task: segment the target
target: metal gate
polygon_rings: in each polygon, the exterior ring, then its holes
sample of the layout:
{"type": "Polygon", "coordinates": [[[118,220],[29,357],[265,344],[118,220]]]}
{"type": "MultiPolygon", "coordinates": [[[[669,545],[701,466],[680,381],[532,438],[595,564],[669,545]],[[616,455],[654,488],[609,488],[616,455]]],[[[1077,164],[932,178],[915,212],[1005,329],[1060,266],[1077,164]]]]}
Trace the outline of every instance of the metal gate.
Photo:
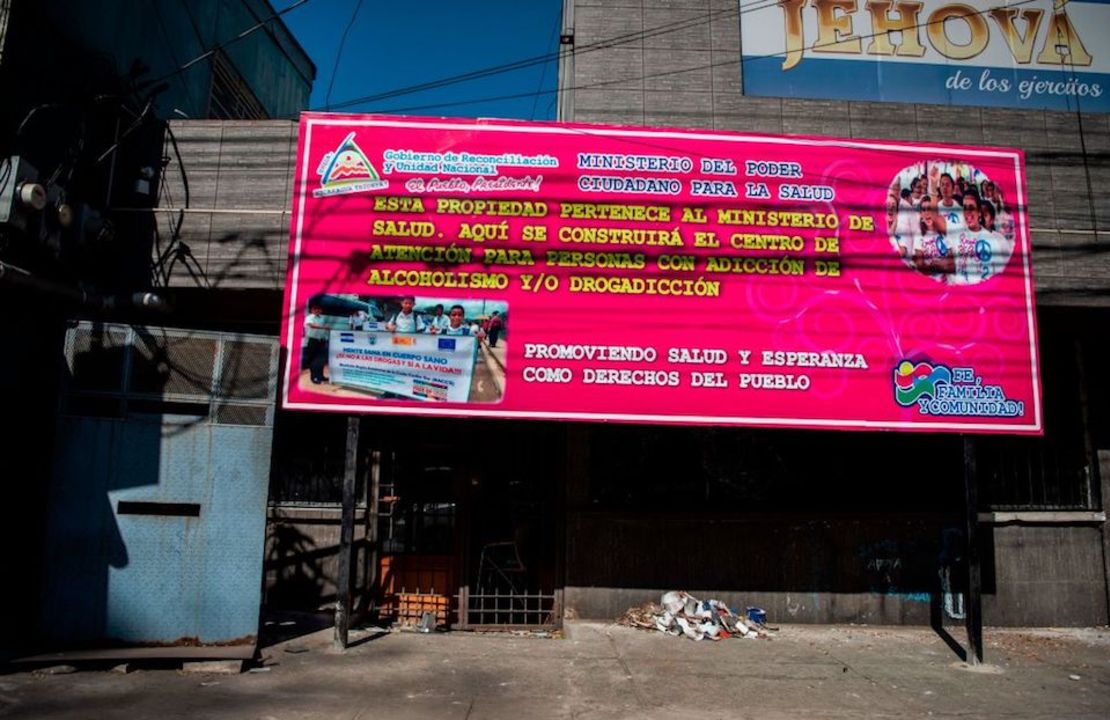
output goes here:
{"type": "Polygon", "coordinates": [[[459,594],[460,620],[458,628],[471,630],[488,629],[554,630],[562,627],[562,590],[558,589],[550,593],[536,592],[496,586],[490,589],[479,588],[473,594],[469,587],[463,587],[459,594]]]}
{"type": "Polygon", "coordinates": [[[279,348],[275,338],[176,329],[81,322],[67,332],[62,400],[58,421],[47,540],[43,624],[43,638],[56,645],[253,645],[258,626],[267,494],[279,348]]]}

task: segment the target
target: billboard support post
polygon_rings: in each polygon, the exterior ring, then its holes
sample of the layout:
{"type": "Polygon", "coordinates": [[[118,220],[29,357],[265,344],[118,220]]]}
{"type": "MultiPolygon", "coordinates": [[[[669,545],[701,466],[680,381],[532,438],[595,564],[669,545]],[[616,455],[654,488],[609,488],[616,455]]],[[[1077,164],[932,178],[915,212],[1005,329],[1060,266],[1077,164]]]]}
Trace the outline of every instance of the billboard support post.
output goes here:
{"type": "Polygon", "coordinates": [[[347,649],[348,643],[351,609],[351,578],[352,552],[355,506],[355,489],[356,485],[360,418],[356,416],[349,416],[347,426],[345,473],[343,483],[341,524],[337,578],[334,642],[337,649],[347,649]]]}
{"type": "Polygon", "coordinates": [[[965,435],[963,439],[964,471],[966,510],[966,526],[967,602],[965,612],[965,620],[968,637],[967,663],[972,666],[980,665],[983,660],[981,589],[981,563],[977,533],[978,527],[978,508],[975,445],[972,437],[965,435]]]}

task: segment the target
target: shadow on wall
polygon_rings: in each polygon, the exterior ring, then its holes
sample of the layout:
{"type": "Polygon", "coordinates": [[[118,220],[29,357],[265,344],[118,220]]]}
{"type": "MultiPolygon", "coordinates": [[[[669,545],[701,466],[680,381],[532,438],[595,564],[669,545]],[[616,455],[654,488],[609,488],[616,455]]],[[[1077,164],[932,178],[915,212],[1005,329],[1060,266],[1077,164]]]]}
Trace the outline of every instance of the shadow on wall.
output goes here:
{"type": "Polygon", "coordinates": [[[45,553],[45,587],[40,636],[49,645],[70,647],[102,643],[113,634],[109,627],[109,577],[112,569],[125,569],[131,561],[111,495],[121,490],[158,485],[162,439],[161,416],[148,416],[143,423],[123,423],[124,409],[118,394],[123,388],[124,364],[130,364],[133,376],[142,378],[151,391],[160,394],[171,374],[164,358],[150,357],[132,351],[121,331],[95,326],[91,332],[79,331],[72,370],[63,377],[63,409],[57,421],[55,462],[49,489],[49,512],[45,553]]]}
{"type": "Polygon", "coordinates": [[[332,585],[333,580],[325,575],[321,558],[334,554],[336,548],[318,548],[315,540],[292,523],[279,520],[269,522],[265,566],[268,589],[266,595],[266,606],[273,608],[302,609],[318,608],[330,599],[334,602],[334,593],[329,597],[324,594],[326,586],[332,585]]]}
{"type": "MultiPolygon", "coordinates": [[[[568,500],[566,586],[572,589],[567,603],[586,617],[617,616],[629,605],[655,599],[655,592],[678,588],[745,604],[760,604],[778,621],[929,623],[936,603],[947,620],[958,623],[958,612],[945,613],[941,571],[946,569],[950,587],[966,574],[963,553],[952,540],[962,540],[964,518],[962,446],[958,437],[885,434],[878,442],[873,434],[739,429],[634,428],[588,427],[589,486],[568,500]]],[[[990,593],[995,580],[984,565],[984,590],[990,593]]]]}
{"type": "Polygon", "coordinates": [[[49,505],[47,495],[53,455],[59,373],[57,360],[64,335],[61,308],[48,301],[37,301],[33,312],[22,311],[28,301],[23,292],[0,284],[0,305],[11,310],[0,317],[0,334],[5,340],[5,352],[0,353],[0,395],[4,400],[5,429],[0,435],[0,456],[5,457],[5,506],[12,519],[0,525],[0,545],[8,550],[5,554],[6,590],[0,594],[0,658],[19,654],[36,640],[37,618],[41,608],[36,601],[44,580],[44,529],[49,505]]]}
{"type": "Polygon", "coordinates": [[[575,513],[570,516],[568,530],[568,586],[647,588],[742,588],[755,591],[866,593],[912,596],[933,592],[938,586],[938,569],[952,564],[943,558],[941,536],[961,532],[940,516],[875,518],[775,516],[711,514],[575,513]]]}

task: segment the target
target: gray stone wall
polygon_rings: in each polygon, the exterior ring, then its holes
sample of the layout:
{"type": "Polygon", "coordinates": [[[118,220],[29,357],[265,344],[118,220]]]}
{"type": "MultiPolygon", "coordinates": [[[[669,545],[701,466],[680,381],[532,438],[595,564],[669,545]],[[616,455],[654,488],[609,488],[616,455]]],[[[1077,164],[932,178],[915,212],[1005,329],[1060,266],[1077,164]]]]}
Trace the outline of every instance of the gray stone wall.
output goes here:
{"type": "Polygon", "coordinates": [[[984,618],[989,624],[1013,626],[1050,625],[1105,625],[1107,621],[1107,603],[1102,544],[1104,521],[1087,525],[1016,525],[994,527],[987,534],[993,549],[993,586],[984,594],[984,618]]]}
{"type": "Polygon", "coordinates": [[[166,284],[172,287],[197,287],[215,289],[264,289],[281,291],[285,283],[288,251],[290,211],[298,125],[291,121],[186,121],[170,122],[174,144],[168,136],[164,155],[170,160],[164,171],[159,206],[155,212],[158,238],[153,252],[168,258],[160,264],[166,284]]]}

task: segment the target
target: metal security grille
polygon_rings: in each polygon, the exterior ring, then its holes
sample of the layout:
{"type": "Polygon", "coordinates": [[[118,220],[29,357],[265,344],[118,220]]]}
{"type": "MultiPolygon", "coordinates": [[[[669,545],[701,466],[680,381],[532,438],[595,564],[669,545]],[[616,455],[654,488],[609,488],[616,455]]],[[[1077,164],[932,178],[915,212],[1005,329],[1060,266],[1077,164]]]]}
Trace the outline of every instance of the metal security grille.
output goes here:
{"type": "Polygon", "coordinates": [[[83,325],[70,330],[67,335],[66,356],[69,373],[69,391],[78,394],[105,393],[109,394],[123,392],[122,358],[127,346],[128,330],[105,326],[92,327],[83,325]]]}
{"type": "Polygon", "coordinates": [[[993,511],[1096,511],[1102,508],[1096,459],[1092,452],[1088,435],[1088,422],[1084,419],[1085,391],[1084,367],[1093,368],[1098,364],[1091,361],[1077,362],[1084,348],[1073,339],[1047,328],[1042,330],[1042,368],[1047,379],[1044,394],[1044,436],[1037,438],[991,437],[977,440],[977,458],[983,505],[993,511]]]}
{"type": "Polygon", "coordinates": [[[226,425],[272,426],[278,367],[278,344],[275,338],[170,328],[82,322],[68,330],[65,349],[66,373],[61,411],[63,415],[117,418],[151,416],[180,416],[196,422],[226,425]]]}
{"type": "Polygon", "coordinates": [[[476,593],[464,587],[459,595],[461,620],[458,627],[462,629],[510,629],[551,630],[562,626],[562,590],[556,590],[551,593],[534,592],[496,587],[488,590],[481,587],[476,593]]]}
{"type": "Polygon", "coordinates": [[[436,627],[450,626],[456,616],[449,596],[436,592],[435,587],[425,591],[420,588],[411,589],[402,587],[399,591],[384,597],[379,612],[382,618],[392,618],[395,623],[402,626],[411,626],[419,624],[427,613],[434,615],[436,627]]]}
{"type": "Polygon", "coordinates": [[[1083,449],[1079,440],[1071,439],[1070,443],[1049,433],[1043,439],[999,440],[992,439],[981,443],[978,460],[983,481],[983,492],[986,506],[995,511],[1068,511],[1072,510],[1093,511],[1100,509],[1101,499],[1093,481],[1092,464],[1084,462],[1083,449]]]}

